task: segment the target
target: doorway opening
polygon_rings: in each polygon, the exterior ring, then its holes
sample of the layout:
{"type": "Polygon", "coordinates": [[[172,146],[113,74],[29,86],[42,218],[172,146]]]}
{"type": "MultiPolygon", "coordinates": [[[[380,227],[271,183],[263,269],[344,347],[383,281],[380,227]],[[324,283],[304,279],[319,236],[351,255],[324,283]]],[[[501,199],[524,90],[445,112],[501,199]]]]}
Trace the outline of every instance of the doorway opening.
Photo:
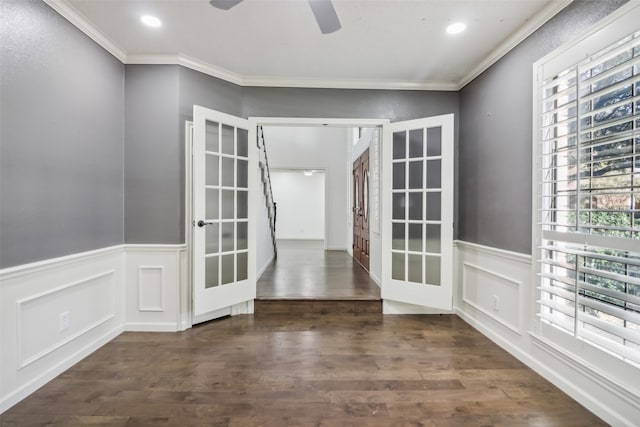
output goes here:
{"type": "MultiPolygon", "coordinates": [[[[265,146],[268,153],[272,187],[277,208],[276,234],[277,242],[277,258],[263,269],[258,264],[257,299],[361,299],[380,300],[379,280],[354,257],[354,187],[353,166],[354,156],[361,156],[363,150],[368,150],[373,133],[377,135],[375,143],[379,143],[381,121],[342,121],[338,124],[327,121],[312,123],[306,120],[302,122],[261,123],[265,146]],[[372,130],[365,135],[364,128],[372,130]]],[[[370,211],[368,196],[371,191],[367,189],[366,203],[362,192],[358,194],[358,206],[370,211]]],[[[381,268],[380,243],[374,250],[373,269],[381,268]]],[[[380,242],[379,229],[376,238],[380,242]]]]}

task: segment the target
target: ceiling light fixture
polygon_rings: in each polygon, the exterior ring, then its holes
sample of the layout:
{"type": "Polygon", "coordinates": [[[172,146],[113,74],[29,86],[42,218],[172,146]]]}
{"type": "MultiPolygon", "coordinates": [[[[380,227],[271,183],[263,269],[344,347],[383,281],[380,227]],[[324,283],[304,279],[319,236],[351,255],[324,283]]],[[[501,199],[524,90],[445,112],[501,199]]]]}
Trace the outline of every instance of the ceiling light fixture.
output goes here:
{"type": "Polygon", "coordinates": [[[145,15],[141,17],[141,22],[147,26],[154,28],[158,28],[162,26],[162,22],[157,17],[149,15],[145,15]]]}
{"type": "Polygon", "coordinates": [[[312,176],[313,174],[313,170],[305,170],[304,173],[305,176],[312,176]]]}
{"type": "Polygon", "coordinates": [[[457,34],[463,32],[466,28],[466,24],[465,24],[461,22],[457,22],[450,25],[446,28],[446,32],[449,34],[457,34]]]}

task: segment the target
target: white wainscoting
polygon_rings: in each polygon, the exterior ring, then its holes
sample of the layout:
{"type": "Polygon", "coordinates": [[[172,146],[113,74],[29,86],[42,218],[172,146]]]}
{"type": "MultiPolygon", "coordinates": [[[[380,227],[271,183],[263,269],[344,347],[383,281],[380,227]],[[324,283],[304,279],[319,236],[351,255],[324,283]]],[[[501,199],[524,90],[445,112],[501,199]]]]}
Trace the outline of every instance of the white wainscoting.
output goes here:
{"type": "Polygon", "coordinates": [[[186,326],[183,321],[182,310],[185,305],[182,300],[186,297],[184,290],[187,286],[187,272],[184,266],[183,259],[186,255],[186,245],[134,245],[126,244],[124,248],[126,255],[125,278],[126,287],[125,298],[125,320],[124,329],[128,331],[175,331],[184,330],[186,326]]]}
{"type": "Polygon", "coordinates": [[[454,273],[456,288],[454,292],[454,306],[456,313],[468,323],[504,349],[523,362],[612,426],[633,426],[640,420],[640,393],[637,388],[623,386],[614,378],[618,371],[614,363],[599,363],[600,367],[583,359],[587,352],[571,353],[550,342],[542,340],[534,332],[537,320],[531,256],[502,250],[457,240],[455,248],[456,267],[454,273]],[[494,304],[494,296],[498,296],[497,310],[494,304]]]}
{"type": "Polygon", "coordinates": [[[123,314],[122,305],[123,295],[124,263],[122,245],[0,270],[0,308],[1,312],[0,341],[2,345],[0,351],[0,412],[3,412],[76,363],[121,333],[123,329],[123,314]]]}
{"type": "Polygon", "coordinates": [[[191,326],[190,293],[188,286],[188,263],[185,245],[120,245],[107,248],[23,265],[0,270],[0,414],[126,330],[145,331],[174,331],[183,330],[191,326]]]}

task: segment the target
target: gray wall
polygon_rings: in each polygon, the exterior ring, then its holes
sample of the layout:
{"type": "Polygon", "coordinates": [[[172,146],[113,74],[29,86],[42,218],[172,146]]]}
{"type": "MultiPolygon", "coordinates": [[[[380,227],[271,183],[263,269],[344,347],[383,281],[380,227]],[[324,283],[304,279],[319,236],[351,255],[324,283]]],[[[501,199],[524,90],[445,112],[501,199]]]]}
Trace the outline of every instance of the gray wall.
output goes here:
{"type": "Polygon", "coordinates": [[[0,7],[0,267],[8,267],[123,243],[123,138],[124,68],[122,64],[41,1],[2,0],[0,7]]]}
{"type": "Polygon", "coordinates": [[[125,242],[130,243],[159,243],[172,244],[184,242],[185,171],[184,166],[184,121],[192,119],[192,107],[196,104],[237,116],[364,118],[389,118],[395,121],[449,113],[458,114],[458,92],[307,89],[241,87],[195,71],[177,66],[132,65],[126,67],[125,229],[125,242]]]}
{"type": "Polygon", "coordinates": [[[532,168],[532,69],[533,63],[556,48],[587,30],[593,24],[626,2],[625,0],[609,0],[605,1],[575,1],[490,68],[460,91],[460,135],[458,173],[458,239],[522,253],[531,253],[532,168]]]}
{"type": "Polygon", "coordinates": [[[127,65],[125,69],[125,210],[125,243],[164,244],[180,243],[183,233],[180,219],[183,215],[180,202],[182,189],[180,183],[185,169],[180,161],[182,149],[179,134],[179,66],[167,65],[127,65]]]}

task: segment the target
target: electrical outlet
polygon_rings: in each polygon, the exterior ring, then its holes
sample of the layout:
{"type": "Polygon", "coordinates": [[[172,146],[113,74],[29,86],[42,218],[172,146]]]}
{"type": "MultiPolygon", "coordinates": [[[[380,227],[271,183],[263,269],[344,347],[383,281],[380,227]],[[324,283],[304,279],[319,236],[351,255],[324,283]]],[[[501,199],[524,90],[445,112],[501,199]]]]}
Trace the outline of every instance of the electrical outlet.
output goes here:
{"type": "Polygon", "coordinates": [[[499,311],[499,297],[497,295],[493,295],[493,310],[495,311],[499,311]]]}
{"type": "Polygon", "coordinates": [[[59,332],[63,332],[69,329],[69,313],[70,312],[66,311],[59,314],[59,332]]]}

